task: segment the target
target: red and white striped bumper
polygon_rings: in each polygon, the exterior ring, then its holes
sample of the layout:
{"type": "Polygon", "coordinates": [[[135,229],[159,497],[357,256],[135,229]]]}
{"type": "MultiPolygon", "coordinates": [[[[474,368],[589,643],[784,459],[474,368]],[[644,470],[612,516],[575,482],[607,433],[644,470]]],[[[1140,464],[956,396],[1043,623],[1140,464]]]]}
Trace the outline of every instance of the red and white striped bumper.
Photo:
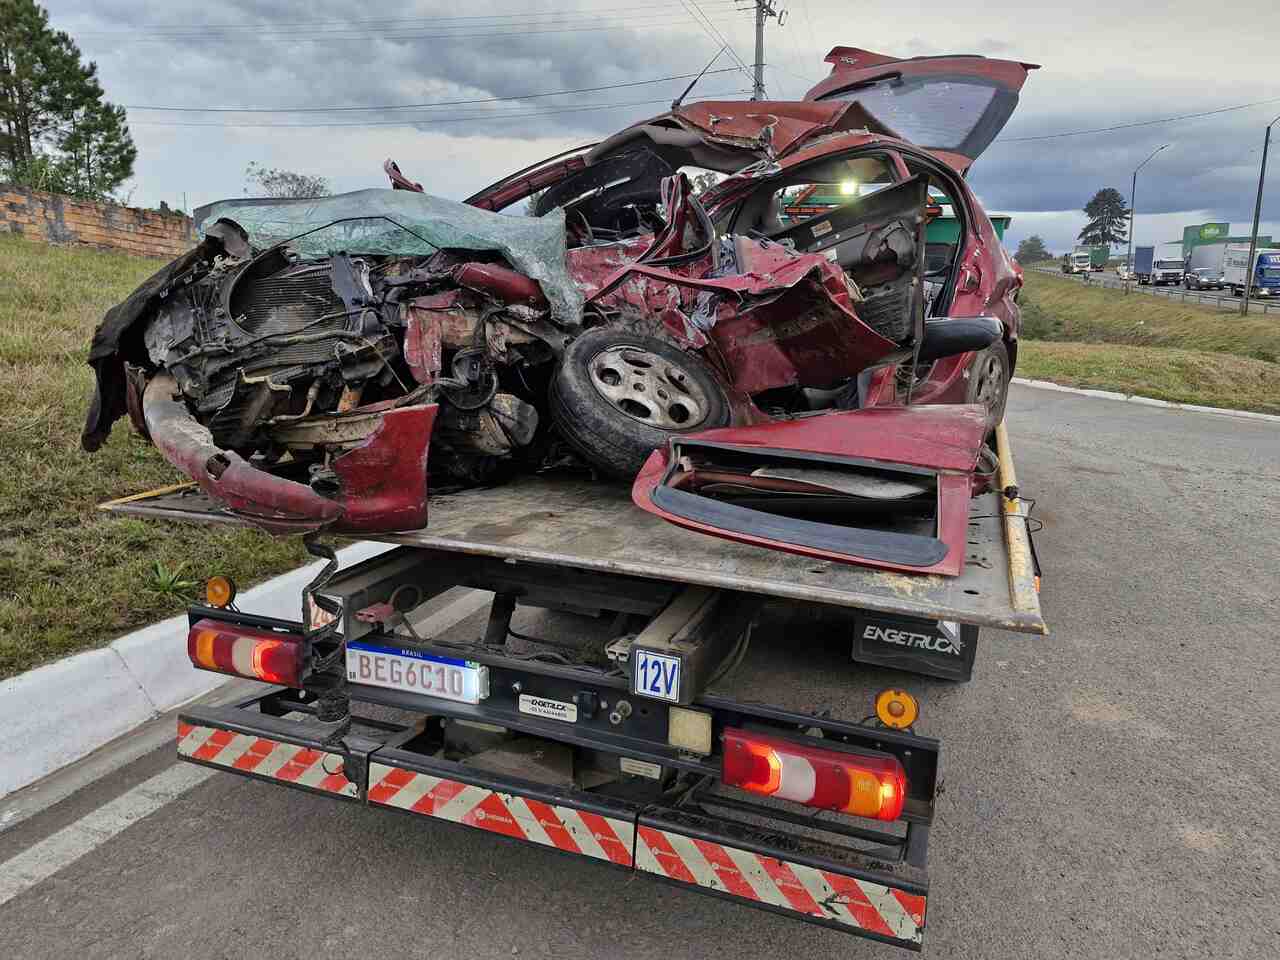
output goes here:
{"type": "Polygon", "coordinates": [[[578,807],[550,803],[527,796],[497,791],[484,787],[375,762],[370,765],[368,802],[453,822],[628,867],[633,866],[634,820],[605,815],[578,807]]]}
{"type": "Polygon", "coordinates": [[[890,940],[919,945],[923,939],[926,898],[881,884],[701,838],[642,824],[637,829],[635,868],[672,881],[693,885],[778,910],[796,912],[812,918],[890,940]]]}
{"type": "Polygon", "coordinates": [[[186,723],[180,719],[178,724],[177,745],[180,757],[335,795],[356,798],[360,795],[360,785],[346,778],[343,755],[221,728],[186,723]]]}
{"type": "Polygon", "coordinates": [[[181,758],[338,797],[470,827],[650,875],[697,890],[914,949],[922,945],[926,908],[923,887],[908,882],[894,887],[892,876],[825,855],[827,847],[775,849],[768,831],[751,832],[706,818],[572,790],[559,790],[368,742],[365,752],[344,757],[343,747],[321,742],[292,742],[279,738],[282,720],[248,713],[259,721],[236,719],[231,728],[215,725],[216,720],[183,717],[178,724],[178,751],[181,758]]]}

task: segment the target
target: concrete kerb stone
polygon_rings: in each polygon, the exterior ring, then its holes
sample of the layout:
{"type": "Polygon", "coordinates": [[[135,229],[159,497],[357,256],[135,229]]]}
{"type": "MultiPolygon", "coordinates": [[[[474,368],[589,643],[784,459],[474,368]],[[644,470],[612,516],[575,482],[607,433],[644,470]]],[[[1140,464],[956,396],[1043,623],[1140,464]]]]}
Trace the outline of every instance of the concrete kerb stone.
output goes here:
{"type": "Polygon", "coordinates": [[[1180,403],[1111,391],[1070,387],[1051,382],[1014,377],[1012,383],[1037,389],[1123,402],[1128,402],[1167,409],[1268,422],[1280,423],[1280,415],[1267,414],[1258,412],[1180,403]]]}

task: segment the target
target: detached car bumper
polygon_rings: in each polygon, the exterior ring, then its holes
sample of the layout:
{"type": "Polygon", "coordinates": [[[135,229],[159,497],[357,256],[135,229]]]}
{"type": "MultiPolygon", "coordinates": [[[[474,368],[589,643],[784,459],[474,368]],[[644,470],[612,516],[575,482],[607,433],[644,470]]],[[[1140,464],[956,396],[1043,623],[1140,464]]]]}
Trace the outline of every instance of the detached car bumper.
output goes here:
{"type": "Polygon", "coordinates": [[[235,452],[217,447],[209,430],[195,419],[179,396],[176,381],[169,374],[159,374],[148,383],[143,398],[143,415],[150,438],[168,461],[188,474],[206,493],[266,530],[276,533],[302,533],[328,528],[335,532],[370,533],[415,528],[425,524],[427,507],[427,449],[437,407],[411,406],[387,410],[368,439],[332,460],[334,496],[321,495],[310,484],[266,471],[235,452]]]}

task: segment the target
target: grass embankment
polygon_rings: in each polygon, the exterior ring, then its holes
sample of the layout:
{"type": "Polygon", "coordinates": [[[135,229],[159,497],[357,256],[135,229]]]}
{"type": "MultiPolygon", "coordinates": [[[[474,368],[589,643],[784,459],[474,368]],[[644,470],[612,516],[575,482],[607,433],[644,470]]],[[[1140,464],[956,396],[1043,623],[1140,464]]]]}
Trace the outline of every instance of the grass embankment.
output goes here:
{"type": "Polygon", "coordinates": [[[1072,386],[1111,390],[1172,401],[1280,414],[1280,322],[1265,315],[1242,317],[1238,314],[1137,293],[1126,295],[1119,289],[1084,286],[1077,281],[1028,271],[1021,299],[1023,323],[1017,374],[1072,386]]]}
{"type": "Polygon", "coordinates": [[[296,538],[276,539],[251,530],[199,527],[108,515],[95,509],[100,502],[184,479],[122,421],[117,423],[108,443],[93,456],[82,452],[78,443],[94,378],[85,361],[92,332],[107,308],[124,298],[162,263],[122,254],[51,247],[10,237],[0,237],[0,449],[5,454],[0,469],[0,678],[77,651],[103,645],[128,630],[181,611],[186,603],[155,576],[157,560],[165,574],[180,570],[179,579],[201,580],[214,572],[229,574],[243,584],[294,566],[306,557],[296,538]]]}

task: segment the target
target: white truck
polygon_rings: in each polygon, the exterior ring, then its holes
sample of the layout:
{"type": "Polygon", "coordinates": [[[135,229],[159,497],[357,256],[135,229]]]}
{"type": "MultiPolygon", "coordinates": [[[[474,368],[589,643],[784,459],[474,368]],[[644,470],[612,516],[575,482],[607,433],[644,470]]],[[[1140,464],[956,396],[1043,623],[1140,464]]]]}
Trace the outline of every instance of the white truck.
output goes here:
{"type": "Polygon", "coordinates": [[[1183,282],[1185,267],[1182,251],[1182,246],[1180,242],[1171,242],[1158,245],[1155,249],[1154,260],[1148,281],[1155,286],[1170,284],[1179,285],[1183,282]]]}
{"type": "Polygon", "coordinates": [[[1233,294],[1242,295],[1252,273],[1252,296],[1271,298],[1280,297],[1280,248],[1261,248],[1256,251],[1251,262],[1249,256],[1249,245],[1230,245],[1224,254],[1223,265],[1224,284],[1233,294]]]}
{"type": "Polygon", "coordinates": [[[1089,245],[1075,245],[1068,261],[1064,265],[1064,271],[1072,274],[1087,273],[1091,271],[1092,267],[1093,247],[1089,245]]]}

